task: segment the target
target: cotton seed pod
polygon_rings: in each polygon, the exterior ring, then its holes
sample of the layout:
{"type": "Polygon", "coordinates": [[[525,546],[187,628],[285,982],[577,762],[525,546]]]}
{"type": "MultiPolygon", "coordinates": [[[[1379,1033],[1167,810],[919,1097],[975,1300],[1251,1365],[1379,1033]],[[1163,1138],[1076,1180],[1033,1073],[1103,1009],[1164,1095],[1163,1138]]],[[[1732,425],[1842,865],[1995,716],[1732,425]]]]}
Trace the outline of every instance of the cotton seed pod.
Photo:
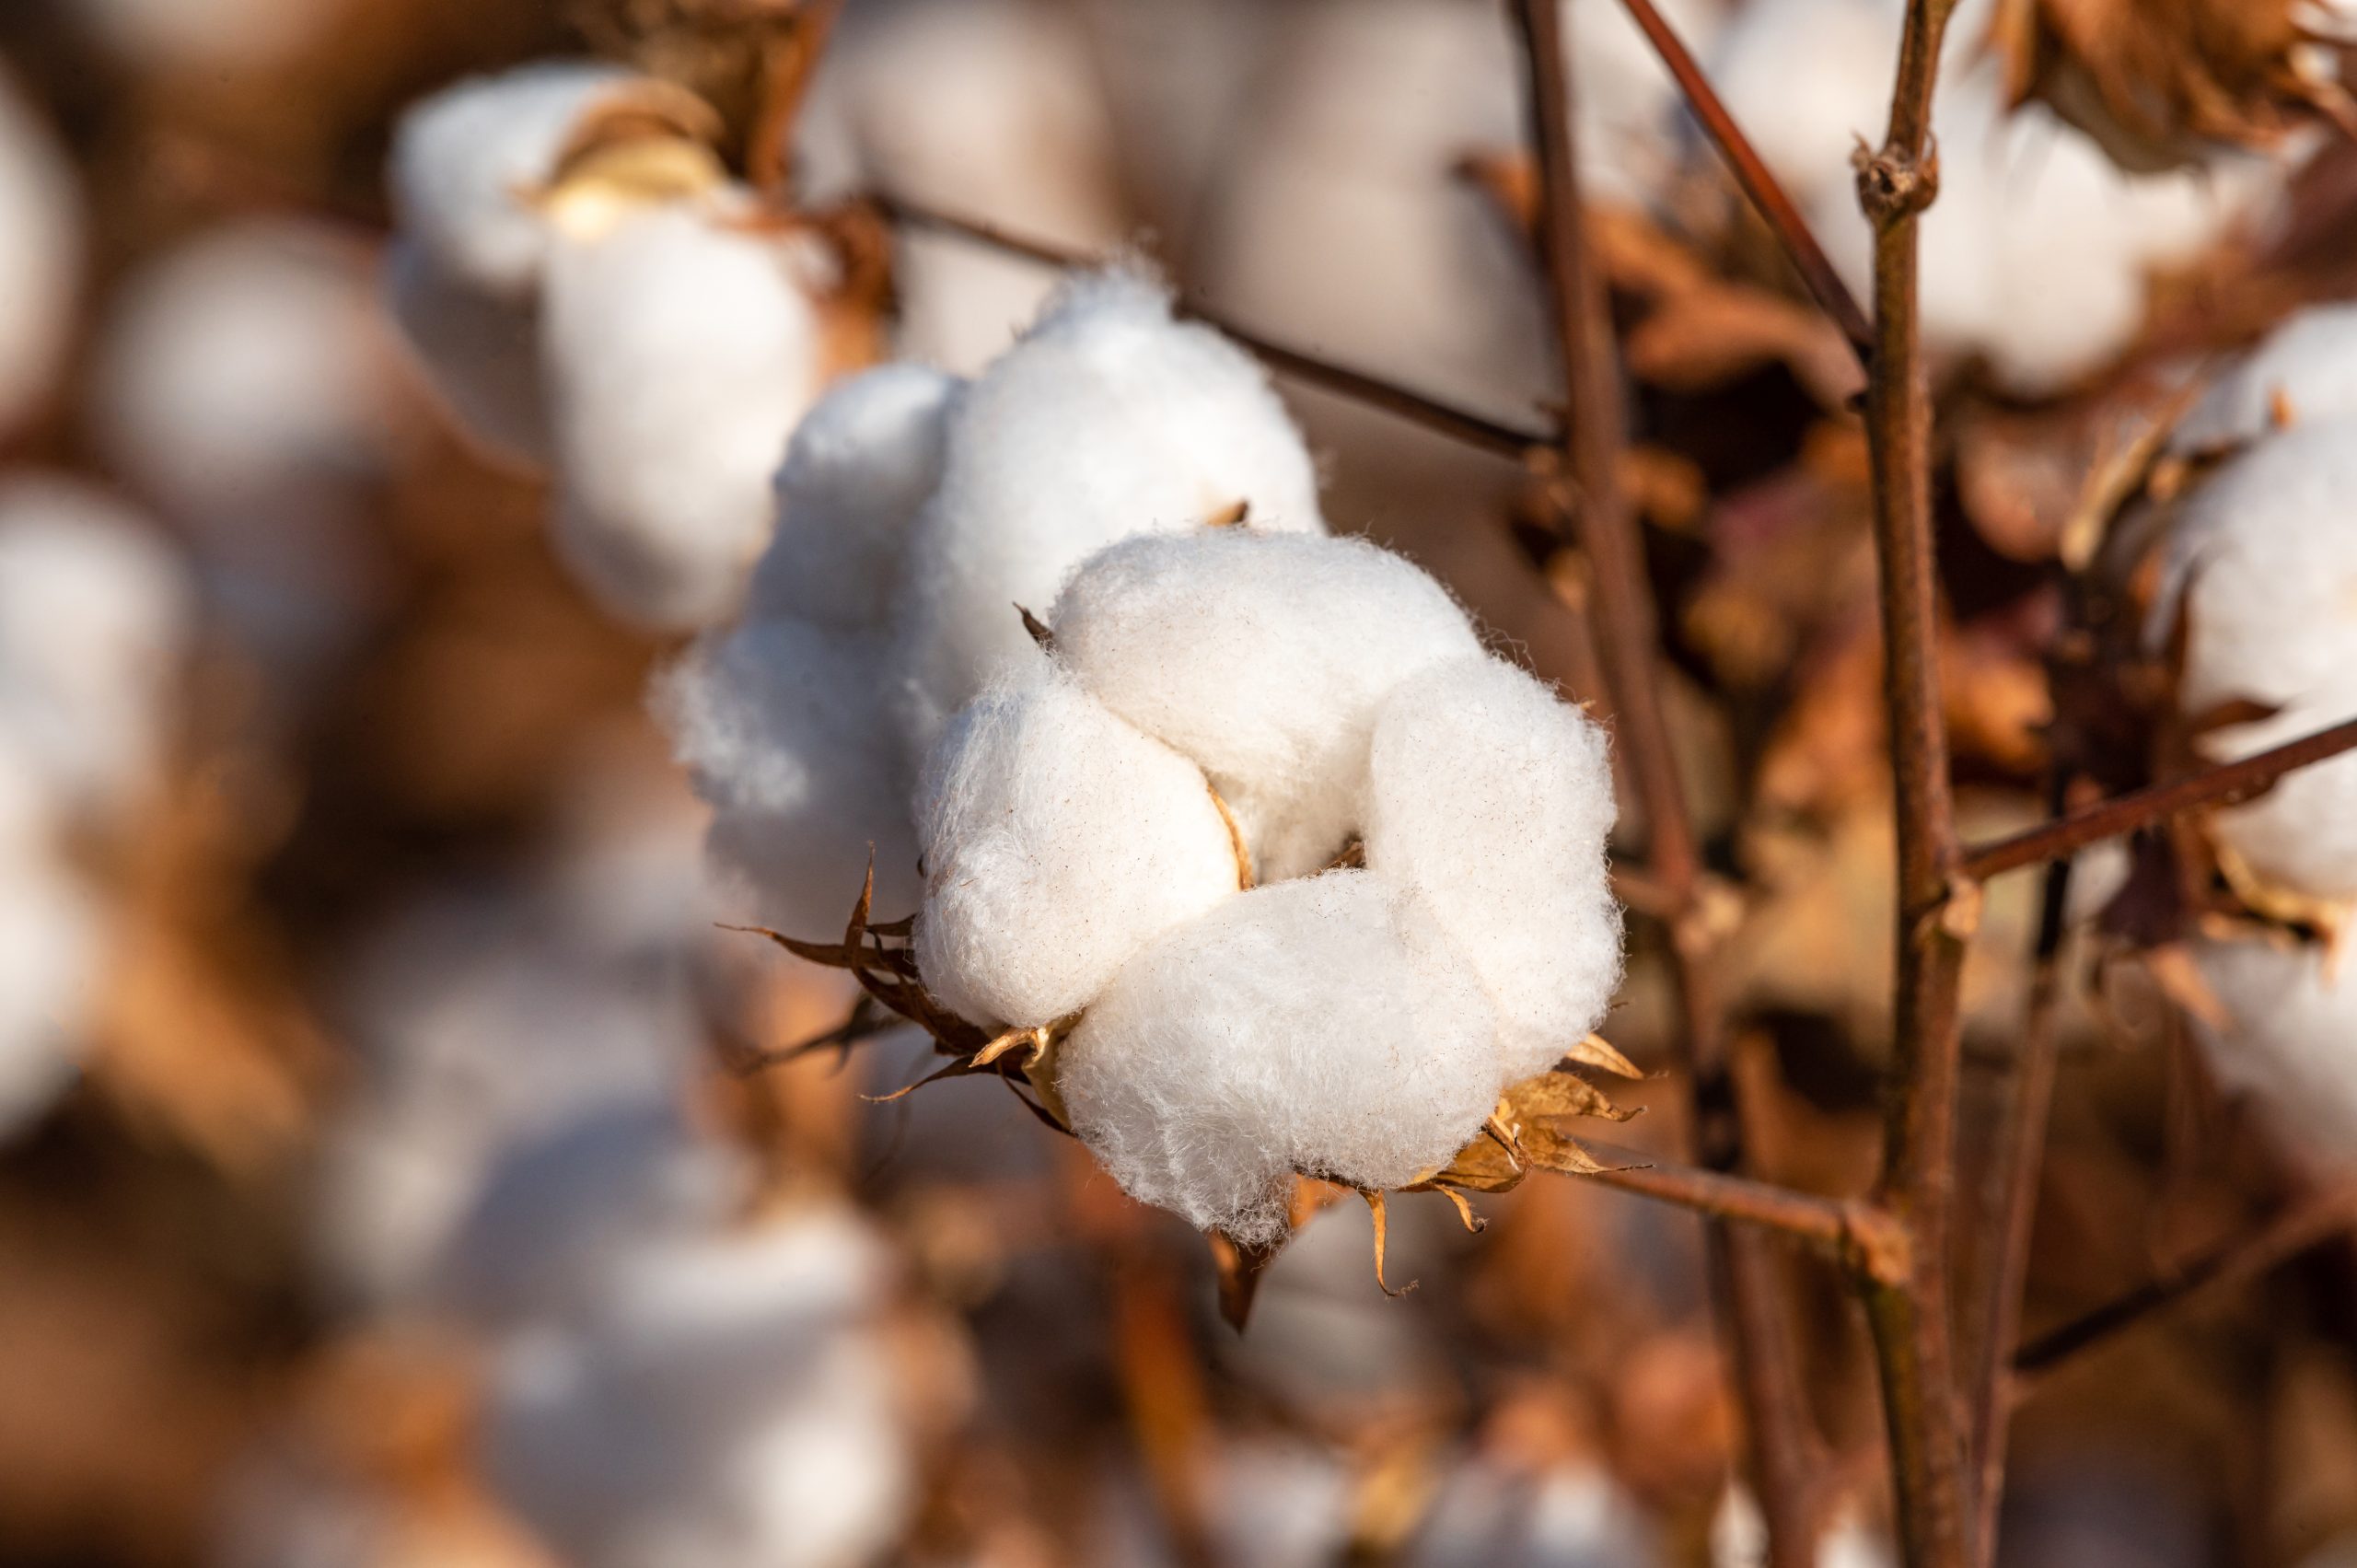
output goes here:
{"type": "Polygon", "coordinates": [[[942,482],[913,528],[895,612],[898,694],[911,754],[922,754],[955,712],[993,679],[1036,656],[1012,606],[1049,607],[1071,569],[1101,547],[1137,533],[1178,531],[1245,505],[1256,527],[1280,531],[1322,532],[1313,466],[1300,437],[1256,363],[1208,328],[1174,321],[1167,296],[1142,279],[1115,272],[1073,279],[1027,335],[959,395],[949,415],[942,482]]]}
{"type": "Polygon", "coordinates": [[[1603,729],[1525,672],[1489,657],[1444,664],[1403,684],[1386,703],[1374,729],[1365,846],[1367,865],[1415,895],[1480,976],[1498,1013],[1504,1077],[1512,1082],[1547,1071],[1600,1023],[1620,983],[1620,912],[1610,892],[1606,850],[1616,812],[1608,744],[1603,729]]]}
{"type": "Polygon", "coordinates": [[[1057,1051],[1055,1078],[1074,1128],[1128,1193],[1249,1245],[1282,1239],[1293,1171],[1299,1169],[1371,1191],[1406,1185],[1478,1135],[1502,1088],[1495,1050],[1496,1017],[1476,975],[1411,897],[1374,872],[1338,872],[1252,889],[1168,932],[1125,963],[1057,1051]]]}
{"type": "Polygon", "coordinates": [[[0,65],[0,299],[8,302],[0,312],[0,436],[18,426],[49,390],[64,357],[75,316],[84,239],[81,195],[64,149],[6,70],[0,65]]]}
{"type": "Polygon", "coordinates": [[[959,381],[918,365],[894,364],[861,372],[834,384],[797,425],[774,484],[777,526],[753,574],[746,610],[749,621],[787,615],[832,629],[861,630],[881,626],[888,613],[910,526],[939,482],[949,411],[959,381]]]}
{"type": "Polygon", "coordinates": [[[2335,970],[2324,948],[2256,940],[2200,942],[2194,949],[2199,970],[2218,1006],[2215,1018],[2195,1020],[2195,1035],[2223,1086],[2247,1098],[2308,1159],[2328,1167],[2345,1167],[2357,1150],[2357,977],[2335,970]]]}
{"type": "Polygon", "coordinates": [[[2285,419],[2293,424],[2357,417],[2357,304],[2326,304],[2305,308],[2278,325],[2257,347],[2217,380],[2172,434],[2172,447],[2181,452],[2221,451],[2273,433],[2285,419]]]}
{"type": "Polygon", "coordinates": [[[991,689],[957,716],[927,762],[915,807],[927,884],[914,935],[918,963],[930,991],[950,1008],[975,1023],[1036,1027],[1060,1020],[1089,1003],[1124,964],[1162,933],[1239,890],[1237,845],[1200,768],[1114,716],[1065,674],[1036,668],[1029,675],[991,689]]]}
{"type": "Polygon", "coordinates": [[[787,618],[753,621],[706,640],[662,682],[656,703],[679,759],[691,769],[698,794],[714,807],[708,849],[716,866],[750,883],[760,920],[799,937],[832,940],[856,900],[873,854],[878,918],[896,918],[914,910],[922,891],[909,802],[912,780],[879,698],[880,640],[873,634],[841,633],[787,618]]]}
{"type": "Polygon", "coordinates": [[[827,282],[824,256],[809,235],[759,233],[742,210],[687,203],[637,212],[598,239],[561,244],[548,265],[541,345],[559,485],[554,540],[560,553],[609,611],[649,629],[678,630],[713,623],[735,611],[772,522],[771,480],[796,422],[815,399],[829,369],[818,295],[827,282]]]}
{"type": "MultiPolygon", "coordinates": [[[[2212,730],[2198,742],[2214,760],[2230,761],[2293,739],[2357,711],[2357,534],[2347,527],[2348,496],[2357,492],[2357,427],[2345,421],[2318,421],[2269,437],[2212,475],[2180,504],[2170,545],[2170,574],[2184,584],[2179,604],[2187,637],[2180,700],[2188,715],[2198,718],[2235,703],[2255,703],[2276,709],[2270,716],[2212,730]]],[[[2357,899],[2357,758],[2342,756],[2292,772],[2254,801],[2214,812],[2211,819],[2220,848],[2261,885],[2334,903],[2357,899]]]]}
{"type": "Polygon", "coordinates": [[[1464,612],[1437,582],[1405,559],[1362,540],[1264,533],[1248,525],[1131,539],[1089,558],[1066,587],[1051,615],[1056,658],[1099,703],[1202,766],[1245,829],[1259,879],[1271,882],[1321,869],[1363,826],[1368,746],[1381,702],[1410,677],[1444,661],[1480,656],[1480,645],[1464,612]]]}

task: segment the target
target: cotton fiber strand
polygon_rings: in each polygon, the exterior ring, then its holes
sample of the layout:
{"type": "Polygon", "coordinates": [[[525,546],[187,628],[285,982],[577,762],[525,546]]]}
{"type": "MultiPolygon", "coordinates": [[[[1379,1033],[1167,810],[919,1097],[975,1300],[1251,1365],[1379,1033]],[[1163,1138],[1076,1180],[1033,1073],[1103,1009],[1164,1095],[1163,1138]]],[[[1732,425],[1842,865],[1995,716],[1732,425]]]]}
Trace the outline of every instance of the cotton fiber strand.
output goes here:
{"type": "Polygon", "coordinates": [[[1113,272],[1069,282],[1041,320],[958,397],[949,417],[942,482],[913,528],[895,618],[902,715],[912,755],[926,750],[946,719],[984,686],[1034,654],[1014,606],[1045,613],[1072,568],[1100,548],[1133,534],[1184,530],[1244,503],[1256,527],[1279,531],[1322,532],[1314,469],[1301,438],[1258,366],[1209,328],[1174,321],[1166,295],[1137,277],[1113,272]]]}
{"type": "Polygon", "coordinates": [[[1125,540],[1089,559],[1066,587],[1052,614],[1057,662],[1111,711],[1202,766],[1247,830],[1260,880],[1273,881],[1315,871],[1330,863],[1363,824],[1368,746],[1381,702],[1407,679],[1443,661],[1480,656],[1480,644],[1464,613],[1439,584],[1408,561],[1364,540],[1223,528],[1125,540]]]}
{"type": "Polygon", "coordinates": [[[916,807],[927,885],[914,935],[918,962],[928,987],[946,1005],[973,1022],[1030,1027],[1054,1022],[1091,1001],[1122,966],[1162,933],[1237,892],[1240,882],[1233,841],[1200,768],[1112,714],[1059,671],[1036,668],[1030,676],[992,690],[958,715],[927,763],[916,807]]]}
{"type": "Polygon", "coordinates": [[[1493,1011],[1473,970],[1406,896],[1373,872],[1338,872],[1252,889],[1166,935],[1125,965],[1059,1050],[1058,1085],[1076,1132],[1129,1194],[1250,1244],[1283,1236],[1291,1173],[1297,1168],[1366,1189],[1394,1188],[1446,1161],[1480,1129],[1500,1091],[1493,1011]]]}
{"type": "Polygon", "coordinates": [[[1620,981],[1620,912],[1610,892],[1605,847],[1617,813],[1607,739],[1601,728],[1531,676],[1486,656],[1445,664],[1406,683],[1387,702],[1375,727],[1365,849],[1368,865],[1417,897],[1479,975],[1499,1015],[1504,1067],[1508,1082],[1545,1072],[1600,1023],[1620,981]]]}
{"type": "Polygon", "coordinates": [[[822,331],[812,292],[822,280],[819,256],[807,236],[768,236],[734,226],[728,209],[682,203],[630,215],[600,238],[562,246],[550,261],[541,347],[560,484],[555,535],[558,550],[600,602],[621,618],[657,630],[710,624],[735,611],[772,521],[771,482],[795,423],[816,398],[824,377],[822,331]]]}
{"type": "Polygon", "coordinates": [[[922,889],[916,872],[918,852],[909,805],[913,776],[888,721],[880,692],[881,643],[874,634],[839,633],[789,617],[754,621],[705,640],[665,681],[656,700],[677,755],[691,771],[697,793],[714,808],[708,847],[716,867],[750,884],[760,921],[803,938],[832,940],[840,934],[859,893],[873,845],[877,919],[896,919],[914,911],[922,889]]]}
{"type": "Polygon", "coordinates": [[[2247,1098],[2309,1159],[2328,1168],[2344,1167],[2357,1158],[2357,976],[2332,973],[2323,948],[2257,940],[2200,942],[2194,948],[2200,972],[2223,1013],[2223,1027],[2213,1028],[2197,1020],[2195,1034],[2223,1087],[2247,1098]]]}
{"type": "Polygon", "coordinates": [[[76,301],[84,238],[81,196],[65,150],[4,67],[0,67],[0,300],[7,303],[0,312],[0,436],[18,426],[50,389],[65,352],[76,301]]]}

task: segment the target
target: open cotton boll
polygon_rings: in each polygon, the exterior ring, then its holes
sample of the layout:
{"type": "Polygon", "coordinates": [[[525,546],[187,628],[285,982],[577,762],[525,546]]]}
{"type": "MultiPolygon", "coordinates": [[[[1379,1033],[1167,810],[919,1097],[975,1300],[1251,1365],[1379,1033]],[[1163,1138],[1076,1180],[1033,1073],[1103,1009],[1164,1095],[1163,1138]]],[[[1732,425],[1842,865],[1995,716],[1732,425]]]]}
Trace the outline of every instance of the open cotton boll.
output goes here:
{"type": "Polygon", "coordinates": [[[2200,972],[2224,1015],[2217,1027],[2198,1022],[2194,1032],[2213,1072],[2229,1092],[2247,1097],[2306,1157],[2329,1167],[2347,1167],[2357,1156],[2357,976],[2331,973],[2325,950],[2316,947],[2288,947],[2269,940],[2204,941],[2194,946],[2200,972]]]}
{"type": "Polygon", "coordinates": [[[2295,424],[2357,416],[2357,302],[2311,306],[2282,321],[2255,349],[2217,379],[2172,434],[2172,447],[2180,453],[2222,448],[2258,439],[2276,430],[2279,399],[2295,424]]]}
{"type": "Polygon", "coordinates": [[[134,68],[156,73],[184,72],[211,75],[225,72],[254,72],[279,64],[317,41],[351,8],[352,0],[68,0],[64,7],[108,49],[134,68]]]}
{"type": "Polygon", "coordinates": [[[1372,742],[1365,845],[1368,866],[1412,891],[1472,965],[1497,1007],[1508,1081],[1545,1073],[1601,1022],[1619,983],[1621,962],[1620,910],[1610,892],[1605,847],[1617,813],[1607,739],[1601,728],[1528,674],[1492,658],[1480,657],[1444,664],[1401,686],[1381,710],[1372,742]]]}
{"type": "Polygon", "coordinates": [[[382,280],[385,304],[411,352],[410,361],[459,433],[492,461],[526,473],[546,467],[550,460],[548,418],[539,348],[537,300],[507,301],[456,285],[437,270],[417,243],[397,237],[386,250],[382,280]]]}
{"type": "Polygon", "coordinates": [[[1086,1005],[1125,962],[1162,933],[1237,891],[1239,877],[1234,842],[1200,768],[1115,716],[1060,671],[1038,670],[990,691],[958,715],[927,762],[915,809],[927,887],[913,935],[918,963],[930,991],[970,1021],[1031,1027],[1051,1024],[1086,1005]]]}
{"type": "Polygon", "coordinates": [[[918,366],[895,363],[858,373],[834,384],[796,426],[774,483],[777,526],[754,571],[745,611],[749,621],[788,615],[819,625],[853,631],[880,626],[888,614],[909,528],[940,480],[950,401],[960,384],[955,377],[918,366]]]}
{"type": "Polygon", "coordinates": [[[1072,279],[1039,322],[957,399],[949,414],[942,482],[913,528],[895,612],[899,696],[911,754],[927,750],[946,719],[996,677],[1034,656],[1013,606],[1046,607],[1077,563],[1104,546],[1134,534],[1183,530],[1243,502],[1257,528],[1322,533],[1314,468],[1301,438],[1257,364],[1209,328],[1173,320],[1167,296],[1140,277],[1111,272],[1072,279]]]}
{"type": "Polygon", "coordinates": [[[1464,612],[1437,582],[1405,559],[1362,540],[1263,533],[1249,528],[1222,528],[1124,540],[1089,559],[1062,591],[1052,614],[1056,660],[1109,709],[1202,766],[1245,828],[1260,880],[1272,881],[1314,871],[1329,863],[1361,824],[1369,741],[1381,701],[1407,679],[1442,661],[1480,656],[1480,645],[1464,612]]]}
{"type": "Polygon", "coordinates": [[[170,701],[181,661],[195,635],[195,593],[181,564],[159,536],[129,508],[76,481],[24,473],[0,482],[0,744],[29,768],[66,811],[112,810],[154,782],[168,737],[170,701]]]}
{"type": "Polygon", "coordinates": [[[761,920],[801,937],[834,939],[853,909],[874,851],[877,918],[898,918],[914,909],[921,894],[916,838],[908,807],[911,778],[880,699],[881,641],[782,618],[753,621],[707,639],[663,681],[656,703],[679,759],[691,769],[697,794],[714,807],[709,853],[716,865],[750,883],[761,920]]]}
{"type": "Polygon", "coordinates": [[[81,1046],[97,1000],[103,957],[103,922],[95,896],[71,870],[56,862],[44,845],[0,842],[0,1139],[6,1138],[44,1113],[76,1076],[81,1046]]]}
{"type": "Polygon", "coordinates": [[[613,614],[650,628],[676,630],[708,624],[735,610],[772,521],[771,481],[796,422],[816,398],[828,366],[814,290],[822,280],[822,259],[807,234],[770,235],[741,226],[732,203],[685,203],[638,212],[598,238],[563,244],[550,260],[544,304],[542,352],[559,482],[556,547],[588,588],[613,614]]]}
{"type": "MultiPolygon", "coordinates": [[[[1707,48],[1696,50],[1706,76],[1785,192],[1804,206],[1823,201],[1830,189],[1854,198],[1851,154],[1861,141],[1876,138],[1887,122],[1904,12],[1889,0],[1751,0],[1740,6],[1707,48]]],[[[1716,156],[1698,144],[1694,157],[1716,156]]]]}
{"type": "Polygon", "coordinates": [[[65,353],[75,308],[83,242],[81,197],[64,149],[6,71],[0,64],[0,299],[8,302],[0,312],[0,436],[18,426],[50,389],[65,353]]]}
{"type": "Polygon", "coordinates": [[[1374,872],[1335,872],[1242,892],[1163,936],[1124,965],[1059,1049],[1056,1082],[1076,1132],[1129,1194],[1248,1244],[1276,1240],[1284,1233],[1291,1172],[1299,1169],[1367,1190],[1398,1187],[1447,1160],[1479,1131],[1503,1086],[1495,1050],[1496,1018],[1477,978],[1414,902],[1374,872]]]}

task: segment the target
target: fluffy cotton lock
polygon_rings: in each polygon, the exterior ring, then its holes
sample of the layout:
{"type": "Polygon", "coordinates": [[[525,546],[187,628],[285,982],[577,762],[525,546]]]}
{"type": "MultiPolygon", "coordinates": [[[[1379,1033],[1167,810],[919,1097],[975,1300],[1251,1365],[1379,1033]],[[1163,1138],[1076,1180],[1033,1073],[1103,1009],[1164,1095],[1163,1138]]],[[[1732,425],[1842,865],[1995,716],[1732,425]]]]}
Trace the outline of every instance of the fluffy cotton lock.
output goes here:
{"type": "Polygon", "coordinates": [[[1499,1016],[1501,1059],[1507,1082],[1545,1072],[1599,1024],[1619,984],[1621,962],[1620,910],[1610,893],[1606,847],[1616,812],[1607,739],[1601,728],[1528,674],[1495,659],[1480,657],[1443,664],[1400,686],[1382,709],[1371,744],[1365,845],[1368,866],[1414,894],[1478,974],[1499,1016]]]}
{"type": "Polygon", "coordinates": [[[1045,610],[1073,567],[1101,547],[1134,534],[1185,529],[1244,504],[1256,527],[1280,531],[1322,532],[1313,463],[1293,424],[1255,362],[1207,327],[1174,321],[1167,296],[1141,278],[1115,272],[1072,280],[1026,336],[960,394],[948,416],[941,483],[913,528],[895,612],[898,699],[911,755],[926,751],[946,719],[984,686],[1033,655],[1013,606],[1045,610]]]}
{"type": "Polygon", "coordinates": [[[2345,1166],[2357,1152],[2357,976],[2332,972],[2324,949],[2315,947],[2293,947],[2267,940],[2199,942],[2194,949],[2199,970],[2224,1016],[2213,1025],[2198,1022],[2194,1032],[2223,1086],[2247,1098],[2309,1158],[2330,1167],[2345,1166]]]}
{"type": "Polygon", "coordinates": [[[1250,889],[1168,933],[1126,963],[1059,1050],[1056,1081],[1074,1130],[1130,1194],[1250,1244],[1283,1236],[1291,1173],[1297,1168],[1366,1189],[1395,1188],[1448,1159],[1479,1131],[1500,1092],[1493,1011],[1470,967],[1399,889],[1374,872],[1337,872],[1250,889]]]}
{"type": "Polygon", "coordinates": [[[50,388],[65,351],[76,300],[83,240],[82,200],[64,147],[5,68],[0,64],[0,299],[8,303],[0,312],[0,435],[17,427],[50,388]]]}
{"type": "Polygon", "coordinates": [[[990,691],[958,714],[928,761],[915,807],[927,883],[913,937],[920,969],[935,995],[971,1021],[1028,1027],[1047,1025],[1087,1005],[1137,953],[1162,933],[1237,892],[1240,878],[1235,841],[1199,767],[1119,719],[1060,670],[1039,668],[990,691]]]}
{"type": "MultiPolygon", "coordinates": [[[[2271,716],[2210,731],[2200,743],[2217,761],[2245,757],[2357,714],[2357,532],[2348,526],[2349,496],[2357,491],[2357,423],[2327,420],[2302,424],[2267,438],[2215,472],[2180,503],[2171,540],[2170,575],[2184,585],[2177,606],[2185,619],[2187,643],[2180,699],[2188,715],[2199,717],[2239,700],[2272,705],[2271,716]]],[[[2333,902],[2357,899],[2357,759],[2342,756],[2292,772],[2257,800],[2214,812],[2212,820],[2220,843],[2266,883],[2333,902]]]]}
{"type": "Polygon", "coordinates": [[[561,244],[548,263],[541,345],[558,482],[555,541],[560,553],[610,612],[648,628],[679,630],[723,620],[737,608],[772,518],[770,484],[797,420],[815,400],[827,373],[817,294],[829,281],[826,257],[809,234],[761,232],[734,197],[652,207],[625,216],[599,237],[561,244]]]}
{"type": "Polygon", "coordinates": [[[1269,882],[1312,872],[1329,863],[1363,824],[1368,747],[1379,704],[1403,681],[1439,662],[1480,656],[1480,645],[1465,614],[1439,584],[1407,560],[1362,540],[1267,533],[1252,528],[1220,528],[1125,540],[1088,559],[1067,585],[1051,615],[1057,662],[1116,714],[1188,757],[1205,771],[1245,828],[1259,879],[1269,882]]]}

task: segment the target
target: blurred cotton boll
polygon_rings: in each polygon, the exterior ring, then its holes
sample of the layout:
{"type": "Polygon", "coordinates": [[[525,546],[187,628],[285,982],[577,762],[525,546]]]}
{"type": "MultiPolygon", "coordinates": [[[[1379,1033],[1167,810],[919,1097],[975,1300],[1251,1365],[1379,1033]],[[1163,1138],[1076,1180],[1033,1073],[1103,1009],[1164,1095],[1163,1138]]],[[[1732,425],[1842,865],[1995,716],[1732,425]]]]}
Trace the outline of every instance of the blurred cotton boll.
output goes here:
{"type": "Polygon", "coordinates": [[[2357,1146],[2357,978],[2335,971],[2321,947],[2295,947],[2268,940],[2205,941],[2195,949],[2200,970],[2221,1010],[2214,1027],[2198,1024],[2195,1032],[2220,1083],[2231,1092],[2247,1098],[2303,1158],[2328,1170],[2344,1168],[2357,1146]]]}
{"type": "Polygon", "coordinates": [[[188,532],[225,615],[257,652],[291,671],[351,634],[375,587],[376,559],[366,534],[366,494],[398,464],[412,424],[392,342],[379,317],[365,250],[341,232],[298,220],[260,219],[211,229],[147,262],[125,283],[106,320],[89,411],[96,438],[118,472],[188,532]]]}
{"type": "Polygon", "coordinates": [[[8,303],[0,313],[0,436],[18,427],[50,391],[66,349],[79,296],[84,233],[82,201],[74,169],[52,130],[0,61],[0,299],[8,303]]]}
{"type": "Polygon", "coordinates": [[[44,785],[23,770],[17,756],[0,741],[0,1141],[42,1114],[75,1076],[80,1048],[99,994],[104,953],[104,926],[98,900],[75,872],[58,858],[48,831],[51,825],[41,799],[44,785]]]}
{"type": "Polygon", "coordinates": [[[107,48],[134,68],[148,73],[250,72],[270,68],[318,40],[350,7],[351,0],[67,0],[67,8],[107,48]]]}

